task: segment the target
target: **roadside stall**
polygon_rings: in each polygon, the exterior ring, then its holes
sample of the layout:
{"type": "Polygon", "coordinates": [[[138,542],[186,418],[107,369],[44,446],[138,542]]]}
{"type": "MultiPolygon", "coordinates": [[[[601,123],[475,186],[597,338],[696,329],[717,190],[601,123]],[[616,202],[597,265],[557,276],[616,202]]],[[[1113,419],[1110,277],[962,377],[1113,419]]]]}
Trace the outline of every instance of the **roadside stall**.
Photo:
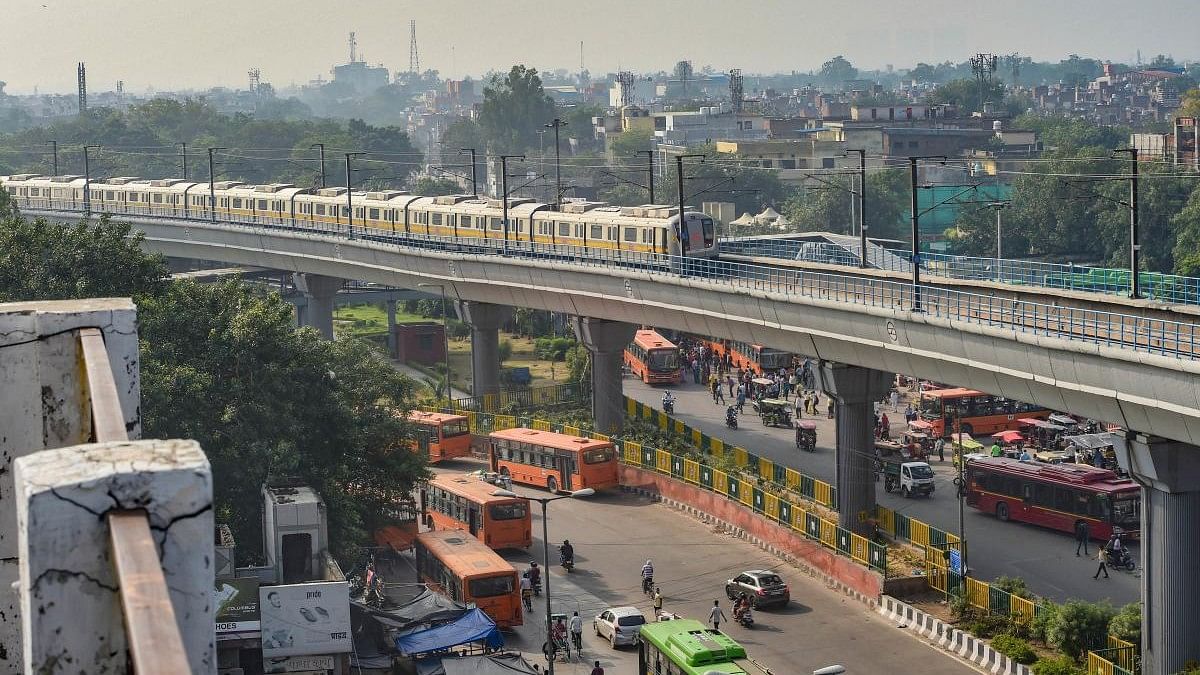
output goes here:
{"type": "Polygon", "coordinates": [[[1076,462],[1096,466],[1098,457],[1101,467],[1112,470],[1120,475],[1124,475],[1117,462],[1114,445],[1118,438],[1113,433],[1106,433],[1085,434],[1066,436],[1062,439],[1067,445],[1066,452],[1075,454],[1076,462]]]}
{"type": "Polygon", "coordinates": [[[1027,438],[1031,440],[1036,447],[1044,449],[1056,449],[1058,442],[1066,428],[1062,425],[1039,419],[1031,418],[1021,418],[1016,421],[1023,427],[1023,431],[1027,438]]]}

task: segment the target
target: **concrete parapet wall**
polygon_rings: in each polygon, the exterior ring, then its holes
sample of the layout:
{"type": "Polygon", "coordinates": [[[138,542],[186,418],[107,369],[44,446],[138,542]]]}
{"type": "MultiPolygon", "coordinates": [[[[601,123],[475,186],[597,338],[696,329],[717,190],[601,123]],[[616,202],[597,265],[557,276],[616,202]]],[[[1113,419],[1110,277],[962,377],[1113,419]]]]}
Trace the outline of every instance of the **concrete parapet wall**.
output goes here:
{"type": "Polygon", "coordinates": [[[896,623],[898,627],[907,629],[930,643],[975,664],[992,675],[1031,675],[1031,668],[1018,663],[997,651],[984,641],[890,596],[883,595],[876,610],[887,619],[896,623]]]}
{"type": "Polygon", "coordinates": [[[683,511],[705,522],[723,525],[734,536],[750,541],[766,551],[792,562],[832,587],[874,608],[883,590],[883,577],[846,557],[838,555],[818,542],[807,538],[801,533],[783,526],[724,496],[667,476],[625,465],[620,465],[622,488],[659,498],[664,504],[683,511]]]}

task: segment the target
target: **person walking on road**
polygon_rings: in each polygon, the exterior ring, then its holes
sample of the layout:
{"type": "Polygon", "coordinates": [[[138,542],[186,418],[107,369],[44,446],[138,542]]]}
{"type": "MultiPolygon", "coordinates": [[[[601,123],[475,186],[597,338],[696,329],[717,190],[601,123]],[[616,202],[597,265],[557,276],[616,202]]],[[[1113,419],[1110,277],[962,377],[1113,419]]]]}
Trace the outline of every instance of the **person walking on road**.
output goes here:
{"type": "Polygon", "coordinates": [[[594,662],[594,666],[589,675],[605,675],[605,671],[601,666],[598,660],[594,662]]]}
{"type": "Polygon", "coordinates": [[[939,437],[935,443],[935,450],[937,453],[939,458],[939,462],[944,462],[945,439],[939,437]]]}
{"type": "Polygon", "coordinates": [[[662,614],[663,598],[660,588],[656,587],[654,592],[653,605],[653,611],[656,619],[662,614]]]}
{"type": "Polygon", "coordinates": [[[709,618],[714,630],[719,630],[719,625],[721,621],[727,621],[727,620],[721,608],[720,608],[718,600],[714,600],[712,609],[710,611],[709,618]]]}
{"type": "Polygon", "coordinates": [[[569,621],[569,629],[573,645],[577,652],[580,652],[582,648],[582,637],[583,625],[582,620],[579,616],[577,611],[575,611],[569,621]]]}
{"type": "Polygon", "coordinates": [[[734,378],[732,374],[728,374],[726,377],[726,383],[729,391],[729,395],[732,399],[735,393],[735,387],[736,383],[734,378]]]}
{"type": "Polygon", "coordinates": [[[1099,566],[1093,578],[1097,579],[1102,571],[1106,579],[1109,578],[1107,567],[1107,550],[1103,547],[1098,547],[1098,558],[1099,566]]]}
{"type": "Polygon", "coordinates": [[[827,419],[835,419],[835,402],[832,397],[827,400],[827,419]]]}
{"type": "Polygon", "coordinates": [[[1084,556],[1090,555],[1087,549],[1090,537],[1090,527],[1087,521],[1082,520],[1077,523],[1075,530],[1075,534],[1077,542],[1077,547],[1076,556],[1079,557],[1081,547],[1084,556]]]}
{"type": "Polygon", "coordinates": [[[736,403],[739,414],[743,412],[744,405],[746,400],[746,393],[744,385],[739,385],[737,390],[736,403]]]}

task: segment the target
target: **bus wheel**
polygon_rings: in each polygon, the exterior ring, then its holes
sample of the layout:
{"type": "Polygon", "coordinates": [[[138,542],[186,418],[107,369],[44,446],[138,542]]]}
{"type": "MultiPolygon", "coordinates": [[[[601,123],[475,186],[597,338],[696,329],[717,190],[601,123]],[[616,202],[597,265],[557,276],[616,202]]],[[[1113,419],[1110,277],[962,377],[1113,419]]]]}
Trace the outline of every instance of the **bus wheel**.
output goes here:
{"type": "Polygon", "coordinates": [[[1009,509],[1006,503],[1001,502],[996,505],[996,515],[999,520],[1007,522],[1009,519],[1009,509]]]}
{"type": "Polygon", "coordinates": [[[964,423],[962,426],[962,433],[974,436],[974,430],[972,425],[968,423],[964,423]]]}
{"type": "Polygon", "coordinates": [[[499,475],[506,478],[510,477],[510,470],[506,467],[501,467],[499,470],[499,475]]]}
{"type": "Polygon", "coordinates": [[[550,476],[547,480],[547,489],[552,493],[558,493],[558,484],[556,479],[554,476],[550,476]]]}

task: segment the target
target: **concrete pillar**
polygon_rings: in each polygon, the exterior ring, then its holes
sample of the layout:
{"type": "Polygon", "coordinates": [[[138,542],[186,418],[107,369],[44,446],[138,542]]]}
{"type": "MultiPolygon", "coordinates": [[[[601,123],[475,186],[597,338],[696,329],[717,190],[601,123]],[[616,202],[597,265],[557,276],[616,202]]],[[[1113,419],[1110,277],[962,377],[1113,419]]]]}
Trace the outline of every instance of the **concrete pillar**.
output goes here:
{"type": "Polygon", "coordinates": [[[396,314],[397,302],[389,299],[386,303],[387,329],[387,346],[389,355],[393,358],[397,357],[398,353],[396,341],[396,314]]]}
{"type": "Polygon", "coordinates": [[[471,327],[472,377],[472,394],[476,396],[499,393],[501,389],[499,373],[500,367],[498,350],[500,326],[512,317],[512,307],[469,301],[457,301],[456,306],[460,318],[471,327]]]}
{"type": "Polygon", "coordinates": [[[20,593],[25,673],[76,671],[97,673],[126,672],[128,641],[108,524],[105,513],[115,510],[141,510],[146,513],[165,579],[171,603],[192,673],[215,673],[213,593],[214,518],[212,508],[212,477],[209,462],[195,441],[152,440],[85,445],[41,451],[15,461],[16,509],[20,548],[20,593]]]}
{"type": "Polygon", "coordinates": [[[894,378],[893,374],[867,368],[823,361],[820,365],[821,388],[836,401],[836,483],[838,498],[839,526],[865,536],[872,536],[872,529],[866,519],[874,516],[876,504],[874,466],[874,416],[873,403],[880,400],[889,391],[894,378]]]}
{"type": "Polygon", "coordinates": [[[1200,557],[1200,539],[1195,535],[1200,528],[1200,447],[1134,432],[1122,432],[1125,442],[1116,446],[1119,462],[1142,486],[1141,530],[1142,672],[1148,675],[1167,675],[1184,670],[1188,661],[1200,661],[1200,616],[1196,611],[1200,598],[1200,577],[1193,572],[1200,557]]]}
{"type": "Polygon", "coordinates": [[[22,673],[21,619],[17,594],[7,591],[18,581],[19,555],[12,463],[16,458],[45,449],[89,443],[92,434],[87,389],[79,341],[74,329],[94,327],[102,331],[130,438],[140,437],[140,380],[136,309],[130,299],[91,299],[74,301],[46,301],[0,304],[0,503],[10,506],[0,509],[0,599],[0,674],[22,673]]]}
{"type": "Polygon", "coordinates": [[[303,313],[304,325],[317,329],[325,338],[330,340],[334,339],[333,326],[333,315],[336,295],[344,283],[343,279],[312,274],[302,273],[297,273],[293,275],[296,288],[305,294],[307,303],[303,313]]]}
{"type": "Polygon", "coordinates": [[[596,431],[610,435],[619,433],[623,430],[624,420],[623,390],[621,370],[623,352],[633,338],[637,327],[631,324],[585,317],[572,317],[572,327],[577,337],[590,353],[592,362],[592,410],[596,431]]]}

